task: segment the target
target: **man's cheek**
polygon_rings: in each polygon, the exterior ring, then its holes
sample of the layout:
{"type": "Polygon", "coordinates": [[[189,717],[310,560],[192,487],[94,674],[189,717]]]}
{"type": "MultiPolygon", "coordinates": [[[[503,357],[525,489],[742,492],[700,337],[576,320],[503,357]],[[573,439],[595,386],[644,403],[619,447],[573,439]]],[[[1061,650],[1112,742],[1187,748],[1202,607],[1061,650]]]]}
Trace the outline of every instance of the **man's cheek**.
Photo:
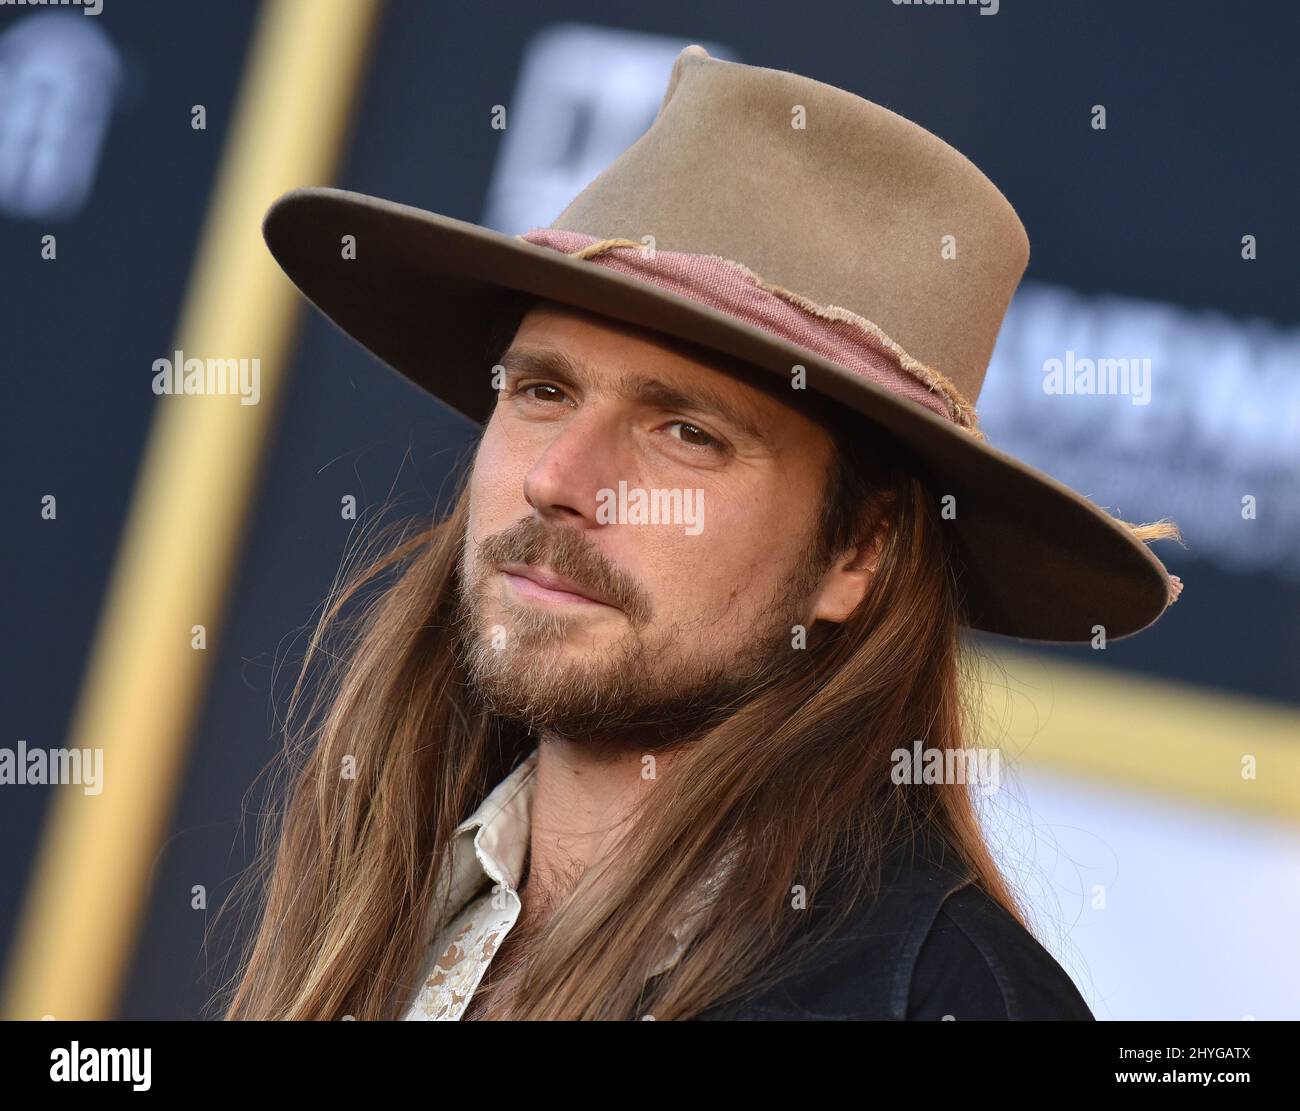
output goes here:
{"type": "Polygon", "coordinates": [[[513,479],[505,463],[492,457],[480,455],[476,463],[470,486],[470,516],[481,538],[514,523],[511,513],[519,507],[526,508],[526,502],[523,497],[523,478],[513,479]]]}
{"type": "Polygon", "coordinates": [[[660,572],[647,586],[654,598],[684,613],[717,612],[719,600],[726,596],[735,580],[727,571],[725,563],[707,547],[693,543],[675,550],[660,572]]]}
{"type": "Polygon", "coordinates": [[[475,454],[474,471],[475,480],[488,482],[499,481],[500,477],[509,470],[513,455],[517,454],[517,448],[495,414],[484,430],[475,454]]]}

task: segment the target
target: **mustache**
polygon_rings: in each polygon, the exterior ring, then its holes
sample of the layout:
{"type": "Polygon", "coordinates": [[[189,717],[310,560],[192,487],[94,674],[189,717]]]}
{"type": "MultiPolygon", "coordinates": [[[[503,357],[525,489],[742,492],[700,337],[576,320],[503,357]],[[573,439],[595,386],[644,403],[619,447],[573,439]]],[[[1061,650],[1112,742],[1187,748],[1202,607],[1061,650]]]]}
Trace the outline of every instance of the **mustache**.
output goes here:
{"type": "Polygon", "coordinates": [[[479,542],[478,554],[483,566],[496,569],[507,563],[520,563],[533,566],[544,564],[556,573],[571,580],[579,587],[598,593],[611,600],[628,618],[634,627],[642,627],[649,621],[651,606],[645,593],[632,578],[609,561],[574,528],[551,526],[530,517],[479,542]]]}

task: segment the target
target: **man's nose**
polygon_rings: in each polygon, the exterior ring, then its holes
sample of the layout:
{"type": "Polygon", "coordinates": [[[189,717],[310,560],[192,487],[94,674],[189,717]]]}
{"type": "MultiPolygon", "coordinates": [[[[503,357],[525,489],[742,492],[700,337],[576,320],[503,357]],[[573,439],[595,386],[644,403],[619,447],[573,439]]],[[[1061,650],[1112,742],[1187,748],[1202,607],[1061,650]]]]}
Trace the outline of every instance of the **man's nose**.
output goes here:
{"type": "Polygon", "coordinates": [[[526,499],[536,512],[551,519],[565,519],[575,523],[579,520],[596,527],[600,490],[617,490],[620,479],[632,483],[635,477],[628,472],[628,455],[625,431],[614,413],[594,408],[579,411],[563,423],[526,475],[524,493],[526,499]]]}

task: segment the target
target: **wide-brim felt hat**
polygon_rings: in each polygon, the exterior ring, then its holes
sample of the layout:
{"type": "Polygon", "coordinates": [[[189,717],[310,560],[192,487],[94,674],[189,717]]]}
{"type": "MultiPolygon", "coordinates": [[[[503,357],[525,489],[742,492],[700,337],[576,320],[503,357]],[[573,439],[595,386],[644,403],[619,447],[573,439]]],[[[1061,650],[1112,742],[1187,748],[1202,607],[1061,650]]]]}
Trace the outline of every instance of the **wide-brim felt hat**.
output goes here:
{"type": "MultiPolygon", "coordinates": [[[[299,188],[276,200],[264,219],[265,242],[290,279],[329,319],[392,367],[480,426],[495,405],[492,338],[523,293],[657,331],[803,385],[851,412],[865,437],[882,427],[915,458],[946,508],[956,569],[970,627],[1025,640],[1076,643],[1127,636],[1154,623],[1182,589],[1137,531],[1072,489],[990,444],[979,427],[976,402],[1007,305],[1028,263],[1028,238],[1010,202],[967,158],[921,126],[849,92],[794,73],[724,61],[692,45],[679,54],[653,125],[549,224],[518,237],[392,201],[331,188],[299,188]]],[[[790,388],[793,406],[807,395],[790,388]]]]}

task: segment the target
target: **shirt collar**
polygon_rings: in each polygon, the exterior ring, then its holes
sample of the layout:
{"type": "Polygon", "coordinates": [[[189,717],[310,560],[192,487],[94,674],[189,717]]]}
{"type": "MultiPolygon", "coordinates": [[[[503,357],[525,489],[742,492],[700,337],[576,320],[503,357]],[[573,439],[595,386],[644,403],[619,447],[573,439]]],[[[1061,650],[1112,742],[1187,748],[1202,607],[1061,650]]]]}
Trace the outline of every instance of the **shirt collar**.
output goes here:
{"type": "MultiPolygon", "coordinates": [[[[444,925],[489,881],[511,892],[517,892],[526,862],[530,844],[531,810],[538,750],[534,750],[490,792],[472,815],[456,827],[453,836],[448,885],[444,912],[439,925],[444,925]]],[[[672,939],[664,957],[649,975],[657,976],[675,965],[685,950],[726,866],[724,861],[723,869],[701,887],[701,897],[682,921],[669,929],[672,939]]]]}
{"type": "Polygon", "coordinates": [[[532,789],[537,757],[535,748],[521,763],[490,791],[476,810],[454,830],[451,853],[450,886],[447,901],[448,916],[456,913],[487,881],[513,892],[520,884],[528,855],[532,789]]]}

